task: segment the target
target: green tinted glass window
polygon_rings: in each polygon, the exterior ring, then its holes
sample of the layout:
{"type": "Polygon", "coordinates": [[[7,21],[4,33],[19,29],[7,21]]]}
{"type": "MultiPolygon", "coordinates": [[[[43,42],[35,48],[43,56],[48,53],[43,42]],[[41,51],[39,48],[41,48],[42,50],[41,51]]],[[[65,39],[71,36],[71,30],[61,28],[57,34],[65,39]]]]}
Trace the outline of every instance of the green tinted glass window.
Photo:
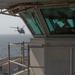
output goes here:
{"type": "Polygon", "coordinates": [[[45,20],[51,34],[75,34],[75,8],[48,8],[46,9],[41,9],[42,14],[45,20]]]}
{"type": "Polygon", "coordinates": [[[44,33],[44,32],[38,19],[35,14],[36,13],[31,12],[33,13],[23,12],[21,14],[24,18],[28,24],[31,28],[34,33],[34,34],[39,35],[43,35],[44,33]]]}

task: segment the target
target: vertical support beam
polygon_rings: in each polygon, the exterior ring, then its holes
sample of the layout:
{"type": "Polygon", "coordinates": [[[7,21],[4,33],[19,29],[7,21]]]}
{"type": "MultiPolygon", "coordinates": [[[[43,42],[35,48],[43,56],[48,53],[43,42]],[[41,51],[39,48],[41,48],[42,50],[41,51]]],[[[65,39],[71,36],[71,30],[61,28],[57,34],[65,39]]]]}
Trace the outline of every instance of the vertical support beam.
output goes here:
{"type": "MultiPolygon", "coordinates": [[[[26,63],[24,61],[24,42],[23,40],[22,46],[21,50],[22,48],[21,52],[22,50],[22,64],[26,63]]],[[[21,68],[24,69],[24,68],[25,67],[21,68]]]]}
{"type": "Polygon", "coordinates": [[[10,75],[10,60],[9,62],[10,58],[10,43],[8,43],[8,75],[10,75]]]}
{"type": "Polygon", "coordinates": [[[30,48],[28,44],[28,75],[30,74],[29,68],[30,62],[30,56],[29,51],[30,53],[30,48]]]}
{"type": "Polygon", "coordinates": [[[23,65],[24,63],[24,42],[23,40],[23,45],[22,50],[23,48],[22,52],[23,56],[22,54],[23,60],[23,65]]]}
{"type": "Polygon", "coordinates": [[[70,48],[70,75],[73,75],[73,48],[70,48]]]}

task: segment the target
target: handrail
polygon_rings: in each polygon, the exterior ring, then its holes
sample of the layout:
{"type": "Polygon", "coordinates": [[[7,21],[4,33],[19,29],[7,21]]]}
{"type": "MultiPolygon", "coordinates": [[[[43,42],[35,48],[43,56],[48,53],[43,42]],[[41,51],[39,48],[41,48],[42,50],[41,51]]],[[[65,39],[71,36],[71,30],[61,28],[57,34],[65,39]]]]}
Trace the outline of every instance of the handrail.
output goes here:
{"type": "Polygon", "coordinates": [[[26,68],[27,66],[14,61],[10,60],[9,61],[11,62],[24,67],[26,68]]]}
{"type": "Polygon", "coordinates": [[[43,66],[28,66],[31,68],[46,68],[43,66]]]}
{"type": "Polygon", "coordinates": [[[28,68],[28,64],[27,66],[25,65],[24,64],[25,60],[24,62],[25,55],[24,57],[24,50],[28,50],[28,45],[25,45],[29,43],[30,42],[26,42],[25,44],[24,40],[22,43],[8,43],[8,58],[9,70],[9,75],[10,75],[10,64],[12,63],[22,66],[23,71],[25,68],[28,68]],[[11,47],[9,46],[16,46],[21,47],[22,54],[22,58],[21,61],[22,59],[22,64],[16,61],[20,59],[21,58],[17,58],[12,60],[10,58],[10,49],[11,47]],[[25,49],[25,47],[26,47],[26,48],[25,49]]]}

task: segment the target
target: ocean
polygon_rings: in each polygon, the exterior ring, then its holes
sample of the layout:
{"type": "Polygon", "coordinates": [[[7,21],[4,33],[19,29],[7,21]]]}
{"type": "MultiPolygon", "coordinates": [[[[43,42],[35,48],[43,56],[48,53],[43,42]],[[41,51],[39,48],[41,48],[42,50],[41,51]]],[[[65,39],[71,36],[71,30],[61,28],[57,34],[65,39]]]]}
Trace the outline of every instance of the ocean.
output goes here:
{"type": "MultiPolygon", "coordinates": [[[[24,41],[24,42],[29,42],[30,41],[30,38],[33,38],[32,35],[28,35],[27,33],[26,35],[20,35],[20,34],[17,34],[17,35],[16,34],[15,35],[0,35],[0,58],[8,57],[8,44],[10,42],[10,43],[20,43],[24,41]]],[[[11,57],[14,57],[14,56],[20,56],[21,55],[21,47],[18,46],[12,46],[10,47],[10,55],[11,55],[11,57]]],[[[25,53],[27,53],[25,52],[25,53]]],[[[26,54],[25,55],[26,55],[26,54]]]]}

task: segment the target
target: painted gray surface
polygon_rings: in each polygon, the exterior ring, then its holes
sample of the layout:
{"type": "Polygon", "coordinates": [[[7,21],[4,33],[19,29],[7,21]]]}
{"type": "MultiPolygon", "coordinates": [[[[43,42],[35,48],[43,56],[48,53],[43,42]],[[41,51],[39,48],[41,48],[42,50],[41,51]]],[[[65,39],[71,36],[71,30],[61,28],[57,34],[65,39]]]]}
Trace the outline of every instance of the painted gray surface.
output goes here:
{"type": "Polygon", "coordinates": [[[68,48],[46,48],[45,53],[45,68],[46,66],[45,71],[45,75],[69,75],[70,71],[70,49],[68,48]]]}
{"type": "Polygon", "coordinates": [[[75,75],[75,48],[73,48],[73,75],[75,75]]]}
{"type": "Polygon", "coordinates": [[[45,68],[38,68],[34,69],[36,68],[33,69],[35,74],[38,75],[38,74],[39,73],[39,75],[75,75],[75,39],[73,38],[51,38],[49,39],[45,38],[47,39],[41,38],[43,39],[34,38],[35,39],[31,39],[31,43],[34,43],[34,41],[36,45],[37,43],[38,42],[38,44],[43,44],[44,41],[45,47],[41,48],[36,47],[38,48],[32,48],[30,54],[30,55],[31,61],[30,59],[31,63],[29,63],[33,66],[42,66],[45,68]],[[37,62],[39,63],[41,64],[37,64],[37,62]],[[36,40],[38,39],[38,41],[36,40]],[[40,71],[38,72],[36,71],[40,71]]]}
{"type": "MultiPolygon", "coordinates": [[[[32,72],[31,73],[33,73],[34,75],[44,75],[44,68],[40,68],[40,67],[44,67],[44,48],[32,48],[30,49],[30,65],[34,67],[38,67],[38,68],[31,68],[32,69],[32,72]]],[[[35,46],[38,45],[38,46],[45,43],[44,41],[44,39],[36,39],[37,41],[36,41],[33,39],[31,40],[31,43],[32,43],[32,47],[34,44],[35,46]],[[36,43],[37,42],[37,43],[36,43]]]]}
{"type": "Polygon", "coordinates": [[[36,48],[36,49],[37,50],[33,49],[30,51],[30,65],[34,67],[34,68],[31,69],[33,70],[32,73],[34,73],[36,75],[44,75],[44,68],[40,68],[40,67],[44,67],[44,49],[42,48],[40,49],[36,48]],[[39,68],[36,68],[37,67],[39,68]]]}

